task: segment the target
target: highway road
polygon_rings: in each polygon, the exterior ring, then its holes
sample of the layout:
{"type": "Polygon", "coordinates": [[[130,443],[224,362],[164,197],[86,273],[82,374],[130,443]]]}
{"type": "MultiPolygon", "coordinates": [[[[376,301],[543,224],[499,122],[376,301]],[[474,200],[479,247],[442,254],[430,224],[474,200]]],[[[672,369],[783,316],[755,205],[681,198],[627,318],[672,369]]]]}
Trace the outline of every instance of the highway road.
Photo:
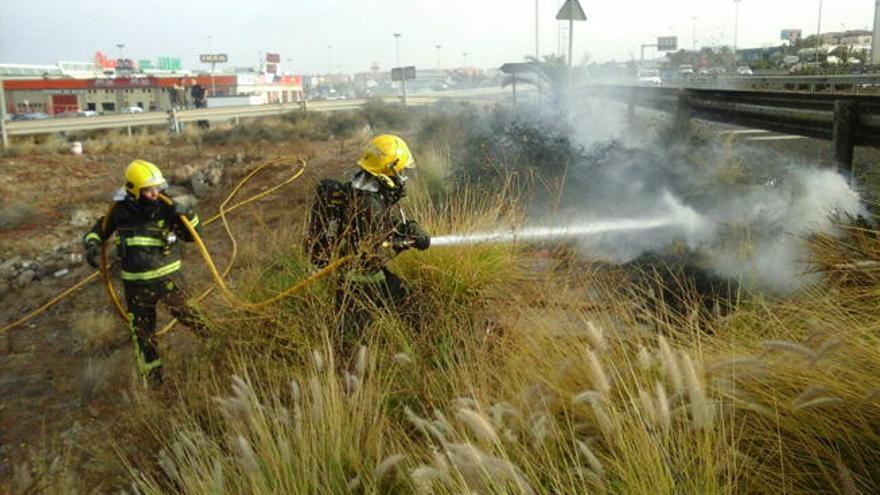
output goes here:
{"type": "MultiPolygon", "coordinates": [[[[14,136],[102,129],[124,128],[129,129],[144,126],[171,126],[171,112],[145,112],[134,114],[108,115],[93,117],[62,118],[28,121],[15,121],[6,123],[6,131],[9,136],[14,136]]],[[[252,106],[225,107],[209,109],[189,109],[178,111],[176,115],[178,121],[183,123],[203,120],[214,121],[276,115],[303,109],[302,102],[280,104],[271,104],[252,106]]],[[[485,101],[490,102],[505,98],[510,95],[510,90],[497,87],[479,88],[438,92],[432,91],[407,96],[407,104],[413,106],[421,106],[432,105],[445,100],[485,101]]],[[[306,105],[307,111],[335,111],[356,109],[366,103],[366,99],[308,101],[306,105]]],[[[381,97],[383,101],[397,103],[402,100],[398,97],[381,97]]]]}

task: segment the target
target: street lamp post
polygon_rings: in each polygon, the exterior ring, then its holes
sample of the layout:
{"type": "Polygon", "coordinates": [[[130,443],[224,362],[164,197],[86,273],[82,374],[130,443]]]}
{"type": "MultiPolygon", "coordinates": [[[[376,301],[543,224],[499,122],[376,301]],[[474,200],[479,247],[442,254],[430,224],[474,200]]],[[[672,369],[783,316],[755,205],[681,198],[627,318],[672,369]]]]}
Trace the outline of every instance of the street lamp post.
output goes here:
{"type": "Polygon", "coordinates": [[[467,67],[468,65],[468,52],[462,52],[463,60],[464,62],[464,66],[467,67]]]}
{"type": "Polygon", "coordinates": [[[696,27],[697,17],[691,17],[692,25],[692,51],[696,53],[696,46],[697,42],[696,37],[696,27]]]}
{"type": "Polygon", "coordinates": [[[875,5],[874,20],[871,50],[871,64],[880,64],[880,0],[876,0],[875,5]]]}
{"type": "Polygon", "coordinates": [[[739,9],[741,0],[734,0],[736,6],[735,17],[734,44],[733,49],[734,61],[734,65],[736,65],[737,59],[738,37],[738,27],[739,9]]]}
{"type": "Polygon", "coordinates": [[[440,70],[441,68],[441,51],[442,45],[438,44],[436,45],[435,46],[436,50],[437,62],[437,69],[440,70]]]}
{"type": "Polygon", "coordinates": [[[821,31],[822,9],[822,0],[819,0],[818,22],[817,26],[816,45],[816,54],[815,61],[818,66],[819,63],[819,52],[821,41],[821,31]]]}
{"type": "Polygon", "coordinates": [[[393,35],[395,39],[395,67],[400,67],[400,39],[403,33],[394,33],[393,35]]]}
{"type": "Polygon", "coordinates": [[[328,43],[326,46],[327,50],[328,70],[328,78],[332,73],[332,45],[328,43]]]}
{"type": "MultiPolygon", "coordinates": [[[[216,96],[215,79],[214,77],[215,71],[216,62],[214,62],[212,56],[211,69],[211,96],[216,96]]],[[[212,36],[208,35],[207,38],[209,47],[208,48],[208,53],[213,55],[212,36]]]]}
{"type": "Polygon", "coordinates": [[[535,59],[537,62],[540,56],[539,51],[539,0],[535,0],[535,59]]]}

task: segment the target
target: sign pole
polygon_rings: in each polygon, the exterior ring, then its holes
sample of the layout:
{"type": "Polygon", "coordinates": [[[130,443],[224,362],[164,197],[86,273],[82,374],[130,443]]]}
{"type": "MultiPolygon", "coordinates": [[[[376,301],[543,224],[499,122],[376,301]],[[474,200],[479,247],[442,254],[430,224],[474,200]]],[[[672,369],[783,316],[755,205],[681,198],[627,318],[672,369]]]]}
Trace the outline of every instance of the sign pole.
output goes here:
{"type": "Polygon", "coordinates": [[[514,106],[516,106],[517,100],[516,85],[517,81],[516,73],[514,73],[513,75],[512,73],[512,78],[513,102],[514,106]]]}
{"type": "Polygon", "coordinates": [[[402,95],[403,107],[406,108],[407,106],[407,93],[406,84],[406,80],[405,77],[402,81],[402,95]]]}
{"type": "Polygon", "coordinates": [[[568,67],[571,69],[573,62],[573,23],[575,20],[580,21],[586,21],[587,18],[582,8],[577,0],[567,0],[560,9],[556,16],[556,20],[569,20],[569,27],[568,67]]]}

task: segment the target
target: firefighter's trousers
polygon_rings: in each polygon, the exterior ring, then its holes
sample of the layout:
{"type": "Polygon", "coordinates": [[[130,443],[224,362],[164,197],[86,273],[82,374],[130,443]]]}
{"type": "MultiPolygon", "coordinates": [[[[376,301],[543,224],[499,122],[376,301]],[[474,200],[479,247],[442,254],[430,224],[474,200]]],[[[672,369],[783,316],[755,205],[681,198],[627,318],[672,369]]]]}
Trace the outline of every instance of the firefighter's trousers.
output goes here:
{"type": "Polygon", "coordinates": [[[143,374],[148,374],[153,370],[158,370],[161,366],[155,335],[157,318],[156,313],[156,305],[161,301],[172,315],[182,324],[188,327],[200,336],[207,335],[208,330],[203,317],[196,309],[188,304],[186,294],[177,281],[169,277],[145,282],[125,282],[124,287],[127,306],[129,314],[131,335],[135,350],[135,354],[139,371],[143,374]]]}
{"type": "Polygon", "coordinates": [[[341,333],[340,337],[342,354],[348,355],[354,350],[364,331],[371,323],[377,315],[394,313],[400,316],[404,316],[408,292],[402,280],[395,274],[386,268],[382,268],[380,272],[364,276],[360,275],[340,277],[337,286],[335,301],[337,310],[341,318],[341,333]]]}

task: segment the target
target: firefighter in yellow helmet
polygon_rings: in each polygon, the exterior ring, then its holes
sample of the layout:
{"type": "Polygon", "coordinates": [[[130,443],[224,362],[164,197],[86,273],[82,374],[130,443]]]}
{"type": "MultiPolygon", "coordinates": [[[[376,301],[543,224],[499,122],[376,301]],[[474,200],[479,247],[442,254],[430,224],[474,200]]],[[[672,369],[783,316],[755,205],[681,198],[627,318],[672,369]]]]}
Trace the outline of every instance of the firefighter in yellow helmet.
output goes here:
{"type": "Polygon", "coordinates": [[[192,225],[199,229],[199,217],[187,206],[176,202],[170,205],[159,199],[160,192],[166,187],[166,182],[160,170],[153,164],[143,160],[135,160],[129,164],[125,172],[125,187],[115,195],[113,204],[108,214],[99,219],[83,239],[87,260],[91,266],[98,268],[102,244],[116,231],[117,253],[121,262],[121,273],[130,323],[130,329],[139,370],[152,387],[162,383],[161,364],[155,338],[156,306],[159,301],[164,302],[170,313],[182,323],[203,336],[208,332],[200,314],[190,306],[176,276],[181,268],[179,240],[194,241],[179,217],[184,214],[192,225]]]}
{"type": "Polygon", "coordinates": [[[336,304],[343,318],[343,348],[350,347],[376,311],[384,312],[400,306],[406,297],[407,292],[401,279],[387,268],[387,263],[400,252],[414,247],[423,251],[430,246],[430,237],[418,223],[406,217],[398,203],[406,195],[406,181],[405,170],[414,166],[414,159],[405,141],[398,136],[386,134],[374,137],[365,148],[358,162],[360,168],[347,183],[326,179],[319,184],[311,214],[306,248],[314,265],[321,268],[334,259],[345,255],[356,254],[359,258],[338,278],[336,304]]]}

